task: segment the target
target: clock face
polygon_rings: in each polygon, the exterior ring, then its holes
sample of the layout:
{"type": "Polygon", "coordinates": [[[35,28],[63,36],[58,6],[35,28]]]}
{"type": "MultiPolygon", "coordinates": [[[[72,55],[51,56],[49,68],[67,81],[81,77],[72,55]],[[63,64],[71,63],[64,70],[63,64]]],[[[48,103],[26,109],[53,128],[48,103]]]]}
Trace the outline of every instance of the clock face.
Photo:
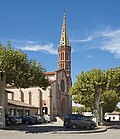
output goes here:
{"type": "Polygon", "coordinates": [[[65,83],[63,79],[62,78],[60,85],[62,93],[63,92],[65,91],[65,83]]]}

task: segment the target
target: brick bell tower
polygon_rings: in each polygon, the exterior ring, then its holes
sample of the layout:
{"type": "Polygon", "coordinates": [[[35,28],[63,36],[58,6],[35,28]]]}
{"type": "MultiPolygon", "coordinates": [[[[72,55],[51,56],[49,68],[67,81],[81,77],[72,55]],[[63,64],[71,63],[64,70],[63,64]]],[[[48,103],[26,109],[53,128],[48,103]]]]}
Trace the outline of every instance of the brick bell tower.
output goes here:
{"type": "Polygon", "coordinates": [[[64,11],[64,15],[63,22],[61,35],[60,42],[58,49],[58,70],[63,69],[66,71],[68,77],[71,77],[71,45],[70,47],[68,36],[66,24],[66,14],[64,11]]]}

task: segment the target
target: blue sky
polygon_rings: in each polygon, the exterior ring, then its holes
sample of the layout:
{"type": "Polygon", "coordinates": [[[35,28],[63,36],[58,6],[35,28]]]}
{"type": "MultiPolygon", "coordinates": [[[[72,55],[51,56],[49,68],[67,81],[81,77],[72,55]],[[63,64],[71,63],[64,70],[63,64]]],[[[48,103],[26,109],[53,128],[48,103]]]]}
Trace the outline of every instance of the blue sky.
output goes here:
{"type": "Polygon", "coordinates": [[[47,71],[57,71],[57,50],[60,40],[63,18],[63,12],[65,8],[67,16],[67,27],[69,39],[71,45],[72,51],[72,78],[75,83],[76,77],[82,70],[87,71],[93,68],[98,68],[105,69],[120,66],[120,0],[59,0],[0,0],[0,41],[5,45],[9,39],[10,40],[15,49],[21,49],[28,54],[29,59],[35,59],[43,64],[47,71]]]}

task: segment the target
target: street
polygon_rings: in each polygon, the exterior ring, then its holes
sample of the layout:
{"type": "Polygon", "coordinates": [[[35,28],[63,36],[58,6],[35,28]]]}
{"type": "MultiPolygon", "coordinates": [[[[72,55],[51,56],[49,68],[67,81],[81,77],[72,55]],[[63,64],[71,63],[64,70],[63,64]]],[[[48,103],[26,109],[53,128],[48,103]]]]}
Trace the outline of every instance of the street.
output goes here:
{"type": "Polygon", "coordinates": [[[106,132],[97,133],[85,134],[58,134],[44,133],[40,134],[42,133],[28,133],[28,134],[24,132],[20,131],[12,131],[6,130],[8,131],[0,130],[0,139],[24,139],[22,138],[27,139],[75,139],[73,138],[78,139],[89,139],[87,138],[92,139],[119,139],[120,137],[120,129],[108,129],[108,131],[106,132]]]}
{"type": "Polygon", "coordinates": [[[94,133],[93,133],[71,134],[67,134],[63,132],[66,131],[70,130],[63,127],[63,123],[61,122],[54,122],[52,123],[48,123],[37,125],[27,125],[29,126],[23,125],[13,126],[11,126],[15,128],[11,128],[10,126],[9,130],[4,130],[0,129],[0,139],[32,139],[75,139],[94,139],[119,139],[120,137],[120,127],[119,125],[113,126],[108,126],[108,130],[106,132],[94,133]],[[54,131],[64,131],[60,134],[56,134],[58,133],[54,131]]]}

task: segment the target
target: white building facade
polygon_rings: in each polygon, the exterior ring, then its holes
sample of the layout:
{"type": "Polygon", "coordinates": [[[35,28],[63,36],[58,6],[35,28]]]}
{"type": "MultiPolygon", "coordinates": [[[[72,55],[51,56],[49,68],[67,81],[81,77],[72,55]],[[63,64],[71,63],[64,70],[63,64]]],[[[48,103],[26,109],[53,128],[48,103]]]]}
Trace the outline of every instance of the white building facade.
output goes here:
{"type": "Polygon", "coordinates": [[[110,113],[105,113],[104,119],[107,121],[120,121],[120,112],[114,112],[110,113]]]}

